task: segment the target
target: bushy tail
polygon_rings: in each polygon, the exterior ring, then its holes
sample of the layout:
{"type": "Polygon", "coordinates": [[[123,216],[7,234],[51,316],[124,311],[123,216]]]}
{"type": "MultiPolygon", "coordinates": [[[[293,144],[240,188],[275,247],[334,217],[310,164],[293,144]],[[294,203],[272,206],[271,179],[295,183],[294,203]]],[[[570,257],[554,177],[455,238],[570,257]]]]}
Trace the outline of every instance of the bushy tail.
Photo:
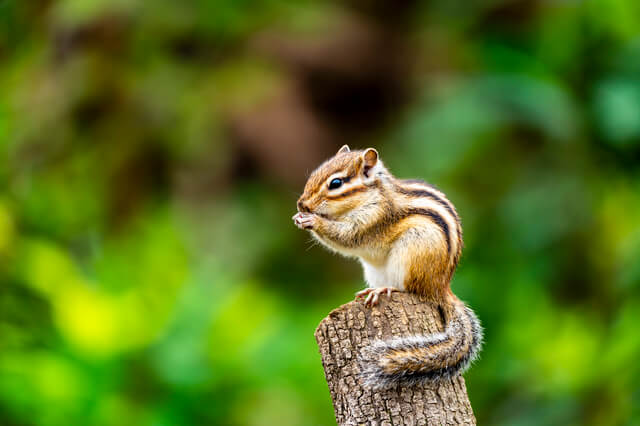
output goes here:
{"type": "Polygon", "coordinates": [[[410,385],[441,380],[465,371],[477,356],[482,345],[483,333],[480,323],[474,312],[454,296],[450,307],[445,314],[447,323],[444,332],[425,335],[402,337],[384,341],[377,341],[362,351],[360,362],[361,371],[365,385],[377,389],[386,388],[399,384],[410,385]]]}

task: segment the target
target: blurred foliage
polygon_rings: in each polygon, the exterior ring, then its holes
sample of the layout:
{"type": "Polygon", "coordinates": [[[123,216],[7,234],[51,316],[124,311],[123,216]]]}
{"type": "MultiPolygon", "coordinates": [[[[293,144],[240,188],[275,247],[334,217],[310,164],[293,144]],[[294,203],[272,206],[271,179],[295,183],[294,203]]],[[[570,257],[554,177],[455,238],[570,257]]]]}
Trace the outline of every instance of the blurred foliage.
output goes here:
{"type": "MultiPolygon", "coordinates": [[[[350,300],[363,283],[357,264],[309,246],[309,238],[290,224],[301,182],[283,182],[262,172],[237,173],[238,150],[226,129],[229,115],[254,108],[282,87],[288,73],[251,49],[253,37],[273,27],[294,37],[323,33],[342,10],[341,3],[270,0],[244,1],[0,0],[0,425],[176,425],[180,424],[295,425],[333,424],[333,412],[313,334],[316,324],[333,308],[350,300]]],[[[420,3],[409,30],[418,65],[412,103],[397,112],[391,125],[353,145],[375,145],[393,172],[400,177],[423,177],[447,192],[463,217],[466,248],[452,288],[477,311],[486,328],[486,344],[481,360],[466,374],[469,393],[479,424],[512,425],[576,424],[623,425],[640,424],[640,316],[640,7],[637,0],[430,2],[420,3]]]]}

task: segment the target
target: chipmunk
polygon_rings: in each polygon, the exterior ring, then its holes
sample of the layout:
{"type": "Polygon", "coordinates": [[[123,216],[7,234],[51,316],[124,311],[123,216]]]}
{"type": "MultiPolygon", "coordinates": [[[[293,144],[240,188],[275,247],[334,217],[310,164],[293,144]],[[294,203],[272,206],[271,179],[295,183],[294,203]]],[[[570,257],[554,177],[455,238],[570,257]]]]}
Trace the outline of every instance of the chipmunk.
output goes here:
{"type": "Polygon", "coordinates": [[[309,230],[318,241],[335,252],[360,259],[369,288],[355,294],[357,298],[364,298],[367,306],[376,305],[383,294],[390,296],[393,291],[405,291],[420,294],[438,305],[445,324],[445,331],[429,335],[402,337],[386,341],[376,341],[361,354],[360,365],[365,385],[378,389],[400,384],[414,384],[440,380],[465,371],[478,354],[483,338],[481,325],[474,312],[455,296],[450,289],[450,282],[459,260],[463,244],[461,224],[455,208],[442,192],[419,180],[397,180],[383,165],[376,150],[371,148],[361,151],[351,151],[346,144],[330,159],[317,168],[311,175],[297,204],[298,213],[291,218],[299,228],[309,230]]]}

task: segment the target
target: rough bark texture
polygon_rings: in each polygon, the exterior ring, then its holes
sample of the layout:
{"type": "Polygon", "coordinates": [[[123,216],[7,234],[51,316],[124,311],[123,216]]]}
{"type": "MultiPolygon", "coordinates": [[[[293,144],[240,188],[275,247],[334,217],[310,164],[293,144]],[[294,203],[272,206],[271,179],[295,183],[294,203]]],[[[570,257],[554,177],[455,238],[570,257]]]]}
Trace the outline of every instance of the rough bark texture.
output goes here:
{"type": "Polygon", "coordinates": [[[379,305],[369,309],[360,301],[353,301],[334,310],[320,323],[315,333],[321,355],[326,378],[330,391],[338,425],[475,425],[476,421],[468,398],[464,379],[460,376],[435,384],[406,387],[400,386],[382,391],[374,391],[364,388],[359,377],[358,357],[361,350],[376,339],[387,339],[398,336],[433,333],[443,330],[442,320],[436,305],[422,300],[419,296],[407,293],[393,293],[392,298],[382,297],[379,305]]]}

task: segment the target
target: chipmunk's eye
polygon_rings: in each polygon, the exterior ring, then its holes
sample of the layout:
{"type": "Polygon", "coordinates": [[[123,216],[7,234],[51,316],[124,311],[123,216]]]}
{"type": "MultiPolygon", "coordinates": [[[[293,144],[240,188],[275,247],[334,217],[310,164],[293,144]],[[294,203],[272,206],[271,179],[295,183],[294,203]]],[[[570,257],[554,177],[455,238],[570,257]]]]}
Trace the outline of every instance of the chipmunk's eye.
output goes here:
{"type": "Polygon", "coordinates": [[[336,189],[343,185],[343,180],[339,178],[334,178],[336,179],[332,179],[329,185],[329,189],[336,189]]]}

